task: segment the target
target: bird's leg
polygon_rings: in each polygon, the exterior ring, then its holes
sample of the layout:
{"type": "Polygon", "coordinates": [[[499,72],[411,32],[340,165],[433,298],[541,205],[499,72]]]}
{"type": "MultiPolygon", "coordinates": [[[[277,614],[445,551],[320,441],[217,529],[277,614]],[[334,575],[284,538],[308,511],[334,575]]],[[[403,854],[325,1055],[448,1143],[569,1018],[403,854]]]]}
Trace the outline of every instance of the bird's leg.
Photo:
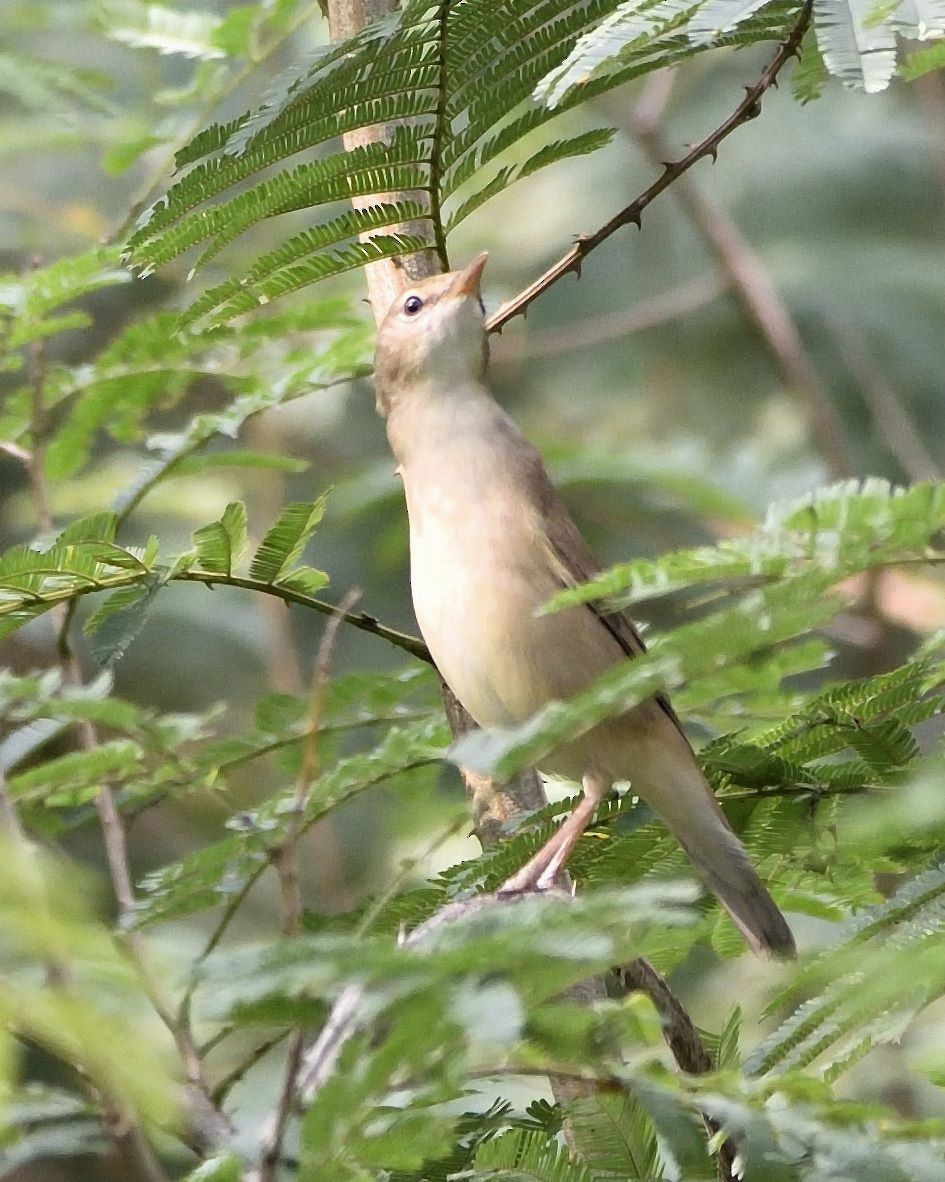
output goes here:
{"type": "Polygon", "coordinates": [[[546,890],[553,886],[557,875],[564,867],[573,848],[591,821],[597,806],[609,789],[610,783],[592,775],[585,775],[583,782],[583,798],[576,806],[567,820],[528,862],[502,885],[499,893],[517,893],[533,889],[546,890]]]}

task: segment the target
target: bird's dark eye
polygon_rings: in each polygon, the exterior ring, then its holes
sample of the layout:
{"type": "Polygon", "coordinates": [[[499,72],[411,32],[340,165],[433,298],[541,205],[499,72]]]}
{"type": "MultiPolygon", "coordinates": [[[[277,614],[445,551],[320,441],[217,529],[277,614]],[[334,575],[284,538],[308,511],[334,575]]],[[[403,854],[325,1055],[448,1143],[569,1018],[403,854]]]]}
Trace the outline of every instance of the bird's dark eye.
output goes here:
{"type": "Polygon", "coordinates": [[[424,306],[424,302],[418,295],[411,295],[405,301],[403,307],[404,312],[410,316],[416,315],[424,306]]]}

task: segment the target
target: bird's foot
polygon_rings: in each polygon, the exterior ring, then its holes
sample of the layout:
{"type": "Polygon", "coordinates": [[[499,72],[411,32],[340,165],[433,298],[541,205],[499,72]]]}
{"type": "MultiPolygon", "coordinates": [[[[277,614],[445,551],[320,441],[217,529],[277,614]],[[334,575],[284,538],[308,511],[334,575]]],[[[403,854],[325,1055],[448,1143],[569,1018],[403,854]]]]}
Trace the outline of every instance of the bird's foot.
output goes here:
{"type": "Polygon", "coordinates": [[[541,893],[554,889],[559,885],[556,880],[560,868],[550,865],[545,867],[528,863],[509,878],[499,887],[497,894],[502,897],[527,893],[541,893]]]}
{"type": "Polygon", "coordinates": [[[540,880],[536,877],[534,873],[524,874],[525,867],[505,881],[496,892],[498,896],[503,897],[535,892],[546,889],[539,885],[540,880]]]}

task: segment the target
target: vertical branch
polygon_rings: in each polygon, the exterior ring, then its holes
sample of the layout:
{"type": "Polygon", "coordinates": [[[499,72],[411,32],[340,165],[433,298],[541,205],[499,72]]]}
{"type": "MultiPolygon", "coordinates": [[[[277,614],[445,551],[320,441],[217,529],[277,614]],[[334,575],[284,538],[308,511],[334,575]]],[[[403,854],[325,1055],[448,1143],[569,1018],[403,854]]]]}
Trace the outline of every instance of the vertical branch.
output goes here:
{"type": "MultiPolygon", "coordinates": [[[[298,844],[305,827],[305,814],[312,787],[320,772],[319,740],[321,724],[330,677],[333,653],[338,631],[344,617],[360,596],[360,591],[354,588],[343,598],[337,612],[328,620],[315,658],[305,732],[302,740],[300,765],[295,788],[290,824],[284,842],[272,855],[279,879],[282,904],[282,932],[288,939],[296,938],[301,934],[303,907],[297,856],[298,844]]],[[[304,1042],[304,1030],[298,1026],[291,1035],[279,1098],[264,1139],[258,1178],[260,1182],[275,1182],[282,1143],[295,1098],[304,1042]]]]}
{"type": "MultiPolygon", "coordinates": [[[[415,280],[437,272],[440,268],[434,253],[429,250],[399,260],[400,266],[389,258],[370,263],[364,268],[370,303],[375,318],[379,323],[404,286],[404,277],[415,280]]],[[[333,41],[343,40],[356,34],[372,22],[397,10],[397,0],[327,0],[327,6],[330,35],[333,41]]],[[[387,132],[385,125],[373,125],[344,133],[342,138],[346,150],[351,151],[366,144],[384,140],[387,132]]],[[[351,203],[354,208],[365,208],[379,201],[396,201],[398,194],[375,194],[369,197],[352,197],[351,203]]],[[[406,227],[394,227],[391,232],[403,231],[406,227]]]]}
{"type": "MultiPolygon", "coordinates": [[[[273,691],[299,696],[305,692],[305,679],[299,658],[292,626],[292,616],[285,603],[272,596],[257,596],[259,609],[265,620],[267,635],[264,654],[267,683],[273,691]]],[[[307,838],[314,863],[318,868],[320,886],[331,895],[336,906],[343,910],[351,903],[350,890],[345,880],[342,855],[333,819],[327,816],[312,828],[307,838]]],[[[285,503],[286,483],[283,472],[272,470],[261,472],[261,506],[263,520],[275,520],[285,503]]],[[[264,413],[253,422],[251,429],[253,440],[260,450],[282,453],[286,442],[277,417],[264,413]]]]}

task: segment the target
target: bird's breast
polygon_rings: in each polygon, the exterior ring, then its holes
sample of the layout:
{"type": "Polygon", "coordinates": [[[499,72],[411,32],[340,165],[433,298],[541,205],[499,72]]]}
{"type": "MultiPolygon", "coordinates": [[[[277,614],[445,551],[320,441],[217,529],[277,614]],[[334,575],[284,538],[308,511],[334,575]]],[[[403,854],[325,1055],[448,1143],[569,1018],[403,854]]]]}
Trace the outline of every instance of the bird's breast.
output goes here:
{"type": "Polygon", "coordinates": [[[473,718],[482,726],[511,726],[525,721],[550,700],[568,698],[581,691],[619,654],[599,645],[596,627],[582,637],[587,611],[540,615],[540,609],[559,589],[547,558],[538,523],[512,487],[507,486],[494,475],[467,488],[451,469],[440,467],[440,478],[419,484],[405,477],[410,523],[411,586],[415,611],[422,634],[442,675],[473,718]]]}

